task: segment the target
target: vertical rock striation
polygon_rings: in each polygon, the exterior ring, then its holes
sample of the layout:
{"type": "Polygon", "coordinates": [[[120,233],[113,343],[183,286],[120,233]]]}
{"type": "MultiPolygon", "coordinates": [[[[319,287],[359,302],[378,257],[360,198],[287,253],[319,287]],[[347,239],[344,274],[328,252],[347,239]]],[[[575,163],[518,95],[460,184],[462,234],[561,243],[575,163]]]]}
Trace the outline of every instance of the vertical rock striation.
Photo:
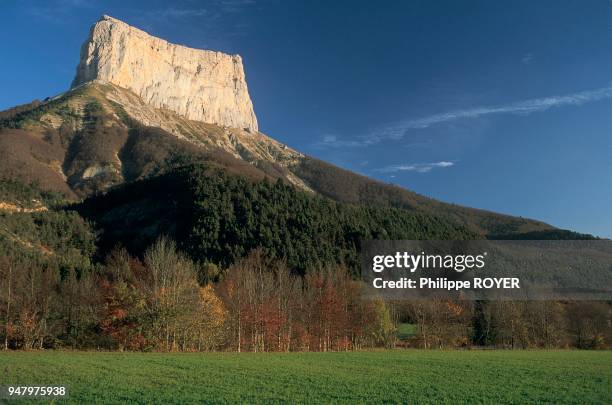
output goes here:
{"type": "Polygon", "coordinates": [[[82,46],[80,60],[72,87],[91,81],[107,82],[131,90],[152,106],[171,110],[189,119],[230,127],[245,129],[255,133],[258,129],[257,122],[249,95],[241,57],[213,51],[195,49],[173,44],[150,35],[121,21],[104,15],[91,29],[90,37],[82,46]]]}

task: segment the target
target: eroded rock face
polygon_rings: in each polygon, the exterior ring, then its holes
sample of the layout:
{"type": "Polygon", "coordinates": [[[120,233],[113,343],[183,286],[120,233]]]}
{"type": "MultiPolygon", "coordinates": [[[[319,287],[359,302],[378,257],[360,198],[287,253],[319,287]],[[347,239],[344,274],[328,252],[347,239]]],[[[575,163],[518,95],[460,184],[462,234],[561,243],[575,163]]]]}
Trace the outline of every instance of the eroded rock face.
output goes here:
{"type": "Polygon", "coordinates": [[[81,58],[72,87],[91,81],[109,82],[132,91],[138,95],[147,103],[155,107],[171,110],[189,119],[225,126],[250,130],[255,133],[258,129],[257,122],[248,92],[241,56],[212,51],[195,49],[173,44],[142,31],[111,17],[104,16],[92,27],[90,36],[81,49],[81,58]]]}

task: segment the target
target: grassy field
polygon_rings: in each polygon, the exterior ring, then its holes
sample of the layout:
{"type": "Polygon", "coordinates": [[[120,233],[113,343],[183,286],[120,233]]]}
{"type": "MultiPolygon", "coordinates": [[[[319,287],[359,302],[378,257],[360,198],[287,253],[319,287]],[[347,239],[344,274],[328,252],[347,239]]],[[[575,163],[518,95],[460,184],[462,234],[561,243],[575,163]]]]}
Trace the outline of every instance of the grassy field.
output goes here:
{"type": "Polygon", "coordinates": [[[418,329],[417,325],[406,323],[400,323],[397,327],[397,331],[396,335],[399,340],[402,341],[410,339],[412,337],[417,334],[418,330],[418,329]]]}
{"type": "Polygon", "coordinates": [[[400,351],[334,353],[250,354],[215,353],[211,354],[105,353],[81,352],[0,352],[0,385],[15,384],[63,384],[69,386],[69,402],[80,403],[106,402],[167,403],[236,402],[324,402],[497,403],[610,403],[612,399],[612,352],[562,351],[429,351],[408,350],[400,351]]]}

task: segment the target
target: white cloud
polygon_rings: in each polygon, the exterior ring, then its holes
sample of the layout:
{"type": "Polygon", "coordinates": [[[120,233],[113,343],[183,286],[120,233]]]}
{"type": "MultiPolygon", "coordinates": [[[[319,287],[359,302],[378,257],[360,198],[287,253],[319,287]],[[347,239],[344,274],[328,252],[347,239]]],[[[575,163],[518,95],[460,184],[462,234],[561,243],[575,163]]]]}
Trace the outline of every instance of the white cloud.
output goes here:
{"type": "Polygon", "coordinates": [[[533,60],[533,55],[532,53],[528,53],[524,55],[523,56],[521,59],[521,63],[526,65],[531,63],[533,60]]]}
{"type": "Polygon", "coordinates": [[[506,104],[490,106],[484,106],[467,109],[457,110],[436,114],[416,119],[410,119],[377,128],[368,134],[360,136],[352,140],[346,140],[340,139],[336,136],[328,135],[315,145],[321,147],[359,147],[377,144],[386,140],[398,140],[404,138],[408,130],[423,129],[435,125],[461,119],[473,119],[492,114],[504,114],[527,115],[536,112],[541,112],[555,107],[572,106],[579,106],[587,103],[605,99],[612,98],[612,87],[605,87],[599,89],[575,93],[567,95],[530,99],[506,104]]]}
{"type": "Polygon", "coordinates": [[[441,162],[423,163],[415,163],[407,164],[393,165],[381,168],[376,170],[377,172],[384,173],[395,173],[399,172],[408,171],[420,173],[426,173],[430,172],[433,168],[446,168],[451,167],[455,165],[455,163],[450,161],[439,161],[441,162]]]}

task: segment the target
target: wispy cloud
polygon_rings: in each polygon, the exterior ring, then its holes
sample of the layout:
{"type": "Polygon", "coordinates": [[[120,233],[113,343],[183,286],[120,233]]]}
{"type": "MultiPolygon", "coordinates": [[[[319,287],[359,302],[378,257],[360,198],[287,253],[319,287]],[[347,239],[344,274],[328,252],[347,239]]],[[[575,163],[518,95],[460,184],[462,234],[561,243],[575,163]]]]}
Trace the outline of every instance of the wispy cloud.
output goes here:
{"type": "Polygon", "coordinates": [[[152,9],[145,13],[148,18],[162,20],[169,18],[176,18],[174,19],[197,17],[204,17],[204,16],[217,18],[223,14],[229,14],[241,12],[248,7],[256,4],[255,0],[216,0],[207,3],[207,8],[184,8],[172,6],[166,8],[152,9]]]}
{"type": "Polygon", "coordinates": [[[97,2],[93,0],[89,1],[85,0],[48,0],[50,1],[39,3],[26,3],[25,12],[37,19],[54,23],[64,23],[67,16],[72,12],[78,9],[90,8],[96,5],[97,2]]]}
{"type": "Polygon", "coordinates": [[[523,56],[521,59],[521,63],[526,65],[531,63],[533,60],[533,55],[532,53],[528,53],[524,55],[523,56]]]}
{"type": "Polygon", "coordinates": [[[169,25],[180,26],[181,30],[191,32],[192,38],[197,38],[197,42],[187,45],[198,47],[208,47],[220,49],[228,45],[228,38],[246,35],[252,27],[248,15],[257,4],[255,0],[210,0],[204,3],[195,1],[188,7],[181,3],[177,3],[156,8],[152,8],[145,11],[135,9],[131,11],[132,17],[138,27],[148,31],[154,31],[162,26],[167,30],[169,25]]]}
{"type": "Polygon", "coordinates": [[[220,0],[219,2],[226,12],[235,12],[240,11],[243,9],[242,8],[256,4],[256,0],[220,0]]]}
{"type": "Polygon", "coordinates": [[[179,19],[183,18],[196,17],[208,16],[212,13],[208,10],[203,8],[192,8],[186,9],[180,8],[170,7],[163,9],[156,9],[150,10],[144,13],[145,18],[150,20],[161,21],[167,20],[169,18],[179,19]]]}
{"type": "Polygon", "coordinates": [[[327,135],[314,146],[321,147],[360,147],[373,145],[388,140],[401,140],[409,130],[424,129],[442,123],[463,119],[473,119],[492,114],[504,114],[527,115],[557,107],[570,106],[579,106],[587,103],[605,99],[612,98],[612,87],[605,87],[599,89],[586,91],[565,95],[531,99],[506,104],[490,106],[482,106],[468,109],[456,110],[415,119],[410,119],[377,128],[369,133],[349,140],[342,139],[335,135],[327,135]]]}
{"type": "Polygon", "coordinates": [[[455,163],[450,161],[439,161],[441,162],[423,163],[417,163],[405,164],[393,165],[374,170],[380,173],[390,173],[405,172],[405,171],[421,173],[427,173],[436,168],[446,168],[451,167],[455,165],[455,163]]]}
{"type": "Polygon", "coordinates": [[[329,135],[324,135],[322,140],[316,143],[315,146],[345,147],[353,147],[366,146],[368,141],[364,137],[360,137],[354,140],[339,139],[338,136],[327,134],[329,135]]]}

